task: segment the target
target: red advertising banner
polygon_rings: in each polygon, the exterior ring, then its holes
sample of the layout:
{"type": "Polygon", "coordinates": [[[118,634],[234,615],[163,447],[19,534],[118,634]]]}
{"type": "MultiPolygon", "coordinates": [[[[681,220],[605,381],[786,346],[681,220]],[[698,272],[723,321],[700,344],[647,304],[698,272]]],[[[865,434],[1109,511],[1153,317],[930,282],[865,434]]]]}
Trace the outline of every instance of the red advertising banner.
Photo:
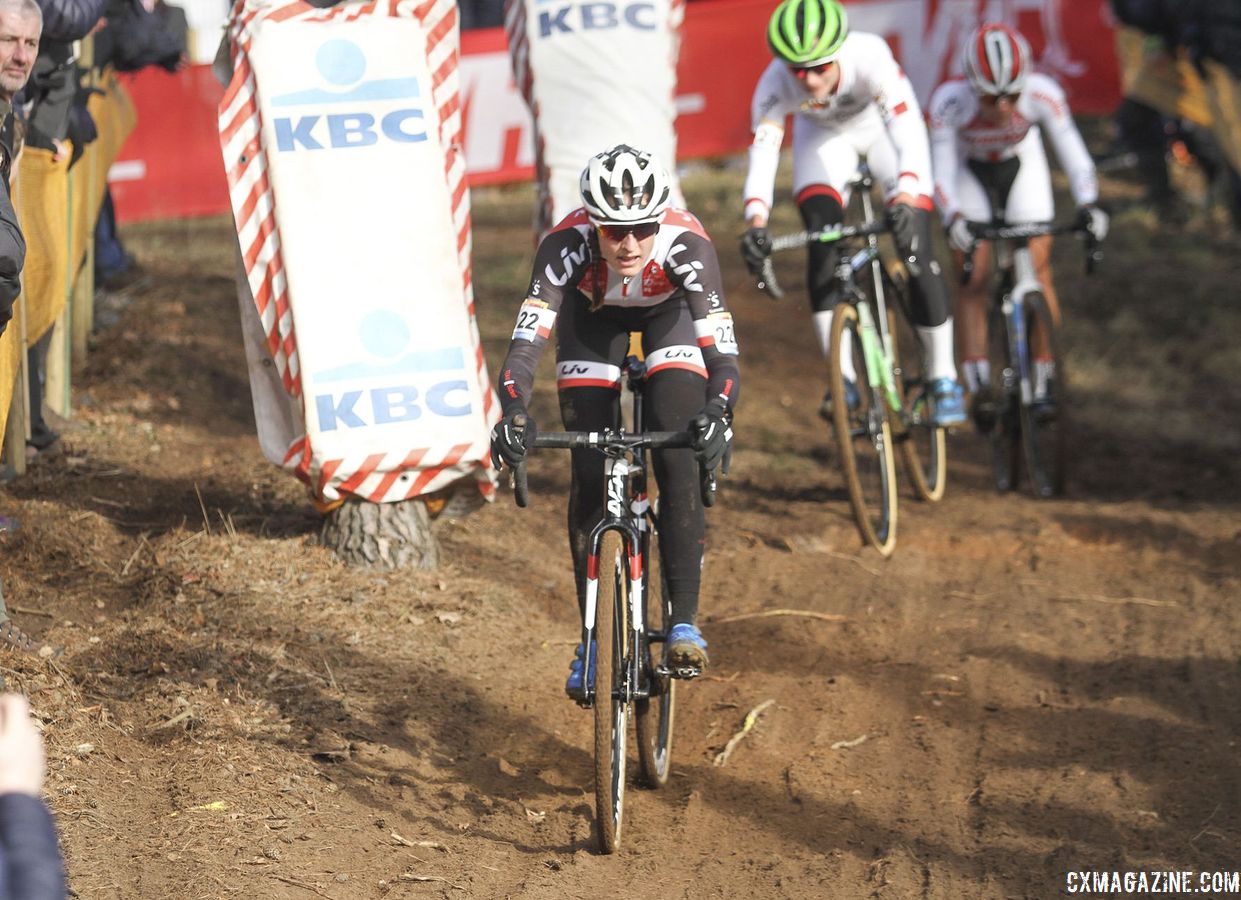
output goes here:
{"type": "MultiPolygon", "coordinates": [[[[889,41],[924,102],[938,82],[959,72],[958,49],[966,34],[985,16],[1017,26],[1030,40],[1039,67],[1062,82],[1075,113],[1108,114],[1119,101],[1119,80],[1107,0],[869,0],[852,0],[848,5],[851,29],[881,34],[889,41]]],[[[229,207],[216,130],[217,105],[223,92],[208,66],[194,66],[174,76],[150,69],[126,80],[138,109],[138,125],[109,176],[121,221],[222,213],[229,207]]],[[[775,0],[702,0],[688,3],[678,67],[678,155],[684,159],[738,152],[750,143],[749,108],[754,84],[770,60],[764,29],[775,0]]],[[[471,184],[481,185],[532,178],[531,118],[513,81],[502,28],[463,32],[461,68],[466,154],[471,184]]],[[[623,77],[640,77],[638,68],[623,77]]]]}

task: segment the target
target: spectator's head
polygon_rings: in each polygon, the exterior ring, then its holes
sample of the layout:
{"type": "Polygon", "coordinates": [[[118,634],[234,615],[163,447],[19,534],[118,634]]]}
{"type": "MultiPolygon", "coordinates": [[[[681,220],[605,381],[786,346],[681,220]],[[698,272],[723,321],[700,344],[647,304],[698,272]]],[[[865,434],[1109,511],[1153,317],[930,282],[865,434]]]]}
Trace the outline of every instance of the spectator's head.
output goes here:
{"type": "Polygon", "coordinates": [[[16,93],[25,86],[37,57],[42,29],[42,15],[40,7],[34,0],[0,0],[0,98],[11,101],[16,93]]]}
{"type": "Polygon", "coordinates": [[[767,33],[768,44],[774,56],[785,63],[807,92],[817,99],[823,99],[835,89],[839,80],[839,69],[835,61],[848,35],[848,22],[844,6],[836,0],[783,0],[773,13],[769,21],[767,33]]]}
{"type": "Polygon", "coordinates": [[[975,29],[967,39],[963,48],[963,68],[967,79],[976,93],[983,98],[1015,97],[1021,93],[1031,66],[1031,52],[1028,42],[1021,34],[1005,25],[996,23],[986,23],[975,29]]]}
{"type": "Polygon", "coordinates": [[[651,154],[622,144],[601,153],[591,159],[581,175],[580,186],[583,205],[591,221],[596,227],[601,252],[606,262],[622,276],[631,277],[639,273],[651,251],[661,215],[668,208],[671,196],[671,179],[666,171],[651,154]]]}

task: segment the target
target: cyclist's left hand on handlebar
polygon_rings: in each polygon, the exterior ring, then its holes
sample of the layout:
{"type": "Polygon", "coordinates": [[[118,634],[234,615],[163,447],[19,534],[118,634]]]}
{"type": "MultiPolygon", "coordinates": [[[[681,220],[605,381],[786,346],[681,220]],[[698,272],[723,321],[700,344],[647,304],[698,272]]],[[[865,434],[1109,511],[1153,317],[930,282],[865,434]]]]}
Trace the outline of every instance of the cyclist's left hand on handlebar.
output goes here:
{"type": "Polygon", "coordinates": [[[493,429],[491,437],[491,457],[493,465],[497,470],[501,468],[501,463],[515,469],[524,459],[528,448],[532,445],[537,434],[536,424],[520,404],[510,410],[493,429]]]}
{"type": "Polygon", "coordinates": [[[886,221],[899,248],[907,248],[911,246],[915,237],[916,225],[915,210],[911,205],[898,201],[889,206],[886,211],[886,221]]]}
{"type": "Polygon", "coordinates": [[[758,275],[765,260],[770,257],[772,244],[769,230],[764,226],[749,228],[742,237],[740,247],[741,254],[749,271],[753,275],[758,275]]]}
{"type": "Polygon", "coordinates": [[[958,213],[949,224],[947,231],[948,240],[951,247],[963,253],[969,253],[974,248],[975,239],[966,219],[958,213]]]}
{"type": "Polygon", "coordinates": [[[689,428],[694,434],[692,447],[699,462],[709,470],[714,470],[724,458],[730,446],[733,435],[727,411],[720,403],[714,401],[690,421],[689,428]]]}
{"type": "Polygon", "coordinates": [[[1079,208],[1078,215],[1078,224],[1089,231],[1097,241],[1103,241],[1109,231],[1110,217],[1099,207],[1092,204],[1088,204],[1079,208]]]}

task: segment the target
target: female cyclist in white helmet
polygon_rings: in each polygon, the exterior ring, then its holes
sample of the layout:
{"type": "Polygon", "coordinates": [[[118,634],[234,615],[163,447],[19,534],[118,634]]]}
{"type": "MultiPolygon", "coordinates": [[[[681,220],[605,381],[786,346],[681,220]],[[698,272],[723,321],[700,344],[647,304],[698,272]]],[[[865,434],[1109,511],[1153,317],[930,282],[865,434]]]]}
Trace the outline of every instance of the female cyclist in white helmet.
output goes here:
{"type": "MultiPolygon", "coordinates": [[[[693,430],[698,436],[693,450],[661,450],[651,453],[661,504],[660,550],[672,608],[672,626],[664,653],[670,669],[700,671],[707,663],[707,645],[696,625],[705,525],[696,458],[711,469],[721,461],[731,439],[730,423],[739,388],[738,351],[714,247],[698,220],[690,212],[670,206],[671,186],[666,172],[650,154],[622,144],[590,159],[581,177],[582,205],[545,236],[537,249],[531,279],[498,381],[504,416],[493,433],[493,459],[514,466],[524,458],[526,446],[514,417],[526,416],[526,434],[535,433],[527,410],[537,364],[553,328],[557,328],[557,389],[565,429],[590,431],[618,425],[621,368],[632,333],[640,332],[647,373],[645,409],[650,430],[693,430]]],[[[596,454],[588,450],[573,450],[568,519],[579,606],[583,608],[588,535],[603,513],[603,473],[596,454]]],[[[583,695],[583,658],[579,644],[565,689],[575,700],[583,695]]]]}

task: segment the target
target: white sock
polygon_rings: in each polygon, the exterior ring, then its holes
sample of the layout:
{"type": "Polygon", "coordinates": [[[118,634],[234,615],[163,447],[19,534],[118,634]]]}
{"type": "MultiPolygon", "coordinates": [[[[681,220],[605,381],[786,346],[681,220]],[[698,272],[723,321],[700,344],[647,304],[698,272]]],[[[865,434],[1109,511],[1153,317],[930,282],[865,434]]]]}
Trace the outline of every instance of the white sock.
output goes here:
{"type": "MultiPolygon", "coordinates": [[[[826,359],[829,355],[830,345],[831,327],[834,313],[830,311],[812,313],[812,321],[822,354],[826,359]]],[[[851,341],[845,341],[841,349],[841,368],[844,375],[848,380],[857,381],[853,363],[853,346],[851,341]]]]}
{"type": "Polygon", "coordinates": [[[917,325],[916,329],[922,342],[927,360],[927,380],[935,380],[941,378],[949,378],[955,381],[957,377],[953,349],[953,319],[951,315],[942,325],[926,327],[917,325]]]}
{"type": "Polygon", "coordinates": [[[971,393],[976,393],[982,388],[989,386],[990,382],[990,367],[989,360],[985,358],[972,358],[963,361],[962,368],[967,391],[971,393]]]}

